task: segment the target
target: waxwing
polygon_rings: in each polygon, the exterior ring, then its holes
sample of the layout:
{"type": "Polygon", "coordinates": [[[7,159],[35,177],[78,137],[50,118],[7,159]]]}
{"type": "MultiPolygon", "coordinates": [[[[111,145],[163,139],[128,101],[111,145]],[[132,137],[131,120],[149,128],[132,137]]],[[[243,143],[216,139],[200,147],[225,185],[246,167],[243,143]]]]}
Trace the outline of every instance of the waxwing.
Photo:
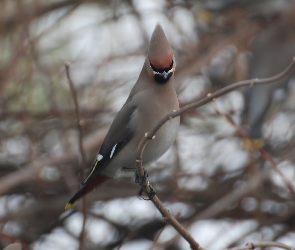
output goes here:
{"type": "MultiPolygon", "coordinates": [[[[176,92],[174,86],[174,73],[176,65],[173,52],[165,35],[161,26],[157,24],[152,35],[147,56],[138,79],[125,103],[116,116],[107,134],[90,171],[87,177],[77,192],[66,205],[66,209],[73,207],[80,198],[104,182],[113,178],[128,177],[133,177],[136,171],[136,153],[139,142],[144,136],[148,132],[155,126],[158,121],[171,111],[179,109],[179,104],[176,92]]],[[[143,155],[143,164],[145,167],[159,158],[173,143],[177,135],[179,124],[179,116],[166,122],[157,133],[155,139],[150,141],[146,146],[143,155]]]]}
{"type": "MultiPolygon", "coordinates": [[[[252,40],[250,48],[252,53],[252,56],[249,62],[249,79],[270,77],[283,71],[288,65],[294,55],[295,47],[294,36],[295,34],[293,26],[289,21],[283,19],[262,32],[252,40]]],[[[278,81],[271,83],[254,86],[253,88],[246,88],[245,93],[246,99],[245,112],[249,125],[249,134],[253,139],[260,140],[262,137],[262,128],[265,119],[269,111],[271,104],[274,100],[273,96],[276,90],[286,90],[289,82],[292,75],[289,74],[288,76],[278,81]]]]}

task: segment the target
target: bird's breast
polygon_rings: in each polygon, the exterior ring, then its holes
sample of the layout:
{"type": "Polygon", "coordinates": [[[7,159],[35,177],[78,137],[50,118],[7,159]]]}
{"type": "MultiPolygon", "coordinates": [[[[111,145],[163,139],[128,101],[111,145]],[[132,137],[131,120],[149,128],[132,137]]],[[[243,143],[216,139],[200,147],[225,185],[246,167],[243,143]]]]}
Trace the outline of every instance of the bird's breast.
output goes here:
{"type": "Polygon", "coordinates": [[[175,118],[168,120],[160,129],[156,134],[155,138],[154,140],[150,140],[146,146],[145,150],[143,154],[143,165],[147,165],[155,161],[167,151],[169,147],[173,144],[176,138],[178,130],[179,124],[179,117],[175,117],[175,118]]]}

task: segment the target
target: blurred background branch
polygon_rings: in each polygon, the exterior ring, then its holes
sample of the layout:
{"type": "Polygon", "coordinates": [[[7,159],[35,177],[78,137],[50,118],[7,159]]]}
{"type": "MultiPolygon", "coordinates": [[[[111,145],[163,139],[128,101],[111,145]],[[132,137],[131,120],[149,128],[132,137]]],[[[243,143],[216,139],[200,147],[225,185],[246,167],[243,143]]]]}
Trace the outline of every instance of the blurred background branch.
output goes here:
{"type": "MultiPolygon", "coordinates": [[[[0,247],[4,247],[17,239],[33,249],[78,249],[83,220],[82,207],[78,206],[77,210],[64,211],[64,205],[80,183],[79,134],[76,115],[65,75],[64,62],[71,61],[71,75],[79,103],[83,134],[83,147],[86,153],[86,166],[90,166],[112,120],[126,99],[138,75],[147,50],[147,42],[157,20],[161,23],[176,55],[176,86],[182,107],[207,95],[229,84],[246,79],[270,77],[280,72],[288,65],[295,53],[295,6],[292,0],[261,0],[143,1],[83,1],[3,0],[0,4],[1,13],[0,20],[0,117],[0,217],[1,231],[12,238],[0,238],[0,247]]],[[[149,168],[149,178],[156,188],[159,197],[170,211],[205,249],[224,249],[244,245],[248,242],[275,241],[294,246],[295,204],[293,195],[278,174],[257,151],[246,149],[240,136],[224,115],[216,114],[216,108],[228,116],[254,139],[262,141],[263,147],[277,163],[277,167],[294,187],[295,171],[294,164],[295,126],[295,88],[293,75],[272,84],[235,91],[217,99],[214,103],[186,113],[181,118],[181,126],[175,146],[161,159],[149,168]],[[230,197],[230,203],[222,202],[230,197]]],[[[109,183],[87,196],[87,214],[84,249],[188,249],[187,245],[171,227],[166,225],[151,203],[136,199],[138,187],[132,180],[117,180],[109,183]]]]}

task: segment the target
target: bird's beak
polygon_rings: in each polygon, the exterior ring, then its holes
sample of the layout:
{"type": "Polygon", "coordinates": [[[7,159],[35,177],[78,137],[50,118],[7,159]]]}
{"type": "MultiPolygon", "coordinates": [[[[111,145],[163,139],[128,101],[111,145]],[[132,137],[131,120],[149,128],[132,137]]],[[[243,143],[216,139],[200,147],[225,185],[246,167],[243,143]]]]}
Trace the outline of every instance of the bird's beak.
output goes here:
{"type": "Polygon", "coordinates": [[[164,79],[167,79],[168,75],[169,74],[164,71],[162,74],[161,74],[164,79]]]}

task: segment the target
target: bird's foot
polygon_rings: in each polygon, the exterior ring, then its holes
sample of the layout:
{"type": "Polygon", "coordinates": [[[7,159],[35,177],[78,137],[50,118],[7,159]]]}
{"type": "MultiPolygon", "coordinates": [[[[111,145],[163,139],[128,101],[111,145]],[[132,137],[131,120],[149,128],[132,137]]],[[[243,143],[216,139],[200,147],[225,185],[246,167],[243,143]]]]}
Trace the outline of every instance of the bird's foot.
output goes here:
{"type": "Polygon", "coordinates": [[[140,189],[138,195],[139,199],[147,200],[151,200],[156,194],[156,190],[152,187],[153,186],[149,184],[150,192],[148,195],[148,198],[143,197],[143,188],[140,189]]]}
{"type": "Polygon", "coordinates": [[[139,176],[137,172],[135,172],[135,183],[137,183],[141,184],[145,182],[148,178],[148,174],[146,170],[144,170],[144,175],[141,179],[139,176]]]}
{"type": "Polygon", "coordinates": [[[149,189],[149,193],[147,195],[148,198],[143,197],[143,192],[144,192],[143,188],[141,188],[138,194],[138,196],[140,199],[147,200],[151,200],[156,194],[156,190],[152,187],[147,180],[148,178],[148,173],[144,168],[144,175],[141,179],[136,171],[135,176],[135,182],[141,184],[143,184],[146,180],[147,182],[147,184],[149,189]]]}

